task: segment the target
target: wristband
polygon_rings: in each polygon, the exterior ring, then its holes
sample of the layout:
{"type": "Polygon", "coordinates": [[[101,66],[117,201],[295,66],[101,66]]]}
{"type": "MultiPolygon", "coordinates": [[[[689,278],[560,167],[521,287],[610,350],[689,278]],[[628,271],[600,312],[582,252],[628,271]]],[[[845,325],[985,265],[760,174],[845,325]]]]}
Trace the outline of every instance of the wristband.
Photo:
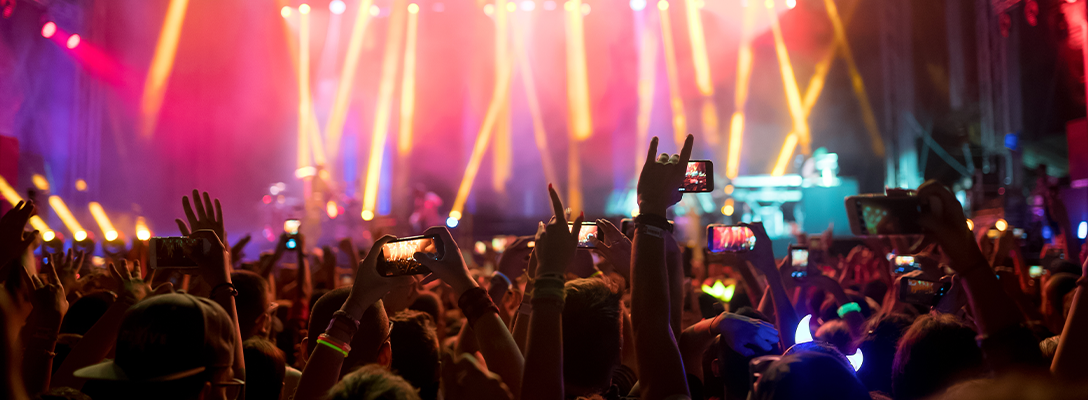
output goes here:
{"type": "Polygon", "coordinates": [[[346,358],[350,351],[350,345],[339,341],[326,334],[322,334],[318,336],[317,343],[327,346],[339,352],[346,358]]]}
{"type": "Polygon", "coordinates": [[[674,229],[672,224],[664,217],[651,214],[641,213],[636,218],[635,216],[634,221],[637,225],[650,226],[655,227],[672,233],[674,229]]]}
{"type": "Polygon", "coordinates": [[[458,306],[463,312],[468,320],[470,326],[474,326],[477,320],[487,314],[492,313],[498,314],[499,311],[488,294],[484,289],[477,287],[473,287],[462,294],[458,301],[458,306]]]}
{"type": "Polygon", "coordinates": [[[664,230],[658,227],[649,225],[636,225],[636,232],[640,229],[643,233],[659,238],[664,238],[664,230]]]}
{"type": "Polygon", "coordinates": [[[360,321],[354,319],[346,312],[342,310],[338,310],[332,314],[332,318],[327,327],[326,332],[341,331],[348,337],[353,337],[360,325],[360,321]]]}
{"type": "Polygon", "coordinates": [[[233,297],[238,297],[238,292],[234,285],[229,282],[225,282],[227,283],[222,283],[215,286],[209,293],[209,297],[214,297],[217,291],[218,290],[223,287],[226,287],[230,289],[230,292],[227,292],[233,297]]]}
{"type": "Polygon", "coordinates": [[[845,315],[851,312],[861,312],[861,309],[858,303],[854,302],[850,302],[845,304],[838,308],[837,313],[840,318],[844,318],[845,315]]]}

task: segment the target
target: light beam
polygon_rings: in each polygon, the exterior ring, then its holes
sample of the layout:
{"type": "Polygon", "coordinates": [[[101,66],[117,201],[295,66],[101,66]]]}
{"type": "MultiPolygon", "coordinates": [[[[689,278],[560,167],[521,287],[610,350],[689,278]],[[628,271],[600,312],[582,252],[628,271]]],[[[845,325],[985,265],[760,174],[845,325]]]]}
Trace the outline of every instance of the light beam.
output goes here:
{"type": "Polygon", "coordinates": [[[399,62],[398,57],[404,38],[407,8],[404,0],[396,0],[393,6],[389,24],[387,38],[383,55],[381,78],[379,84],[377,104],[374,116],[374,121],[368,166],[364,183],[363,212],[374,216],[382,165],[391,115],[392,99],[395,89],[396,76],[399,62]]]}
{"type": "MultiPolygon", "coordinates": [[[[23,199],[3,177],[0,177],[0,196],[3,196],[13,207],[23,200],[23,199]]],[[[44,236],[48,233],[52,233],[53,232],[43,220],[39,216],[35,215],[30,218],[30,224],[44,236]]]]}
{"type": "Polygon", "coordinates": [[[185,15],[187,8],[188,0],[170,0],[149,71],[145,83],[141,102],[142,134],[147,137],[153,134],[164,97],[165,87],[172,71],[185,15]]]}
{"type": "Polygon", "coordinates": [[[836,41],[840,43],[840,49],[847,64],[851,79],[852,86],[861,106],[863,122],[870,137],[873,153],[879,157],[884,157],[885,147],[869,100],[862,79],[855,62],[846,36],[844,27],[836,6],[832,0],[825,0],[825,4],[835,32],[836,41]]]}
{"type": "Polygon", "coordinates": [[[413,137],[414,100],[415,92],[416,49],[419,9],[417,4],[413,3],[408,6],[408,17],[402,80],[401,87],[399,125],[398,152],[399,156],[407,156],[411,149],[413,137]]]}
{"type": "Polygon", "coordinates": [[[56,214],[78,241],[81,236],[85,238],[86,232],[85,230],[76,219],[64,202],[59,196],[54,195],[49,197],[48,201],[56,214]]]}
{"type": "Polygon", "coordinates": [[[114,226],[109,219],[100,203],[96,202],[89,202],[88,207],[93,217],[99,226],[104,236],[108,240],[113,240],[117,238],[118,233],[114,226]]]}
{"type": "Polygon", "coordinates": [[[680,92],[679,75],[669,14],[669,3],[665,0],[659,0],[658,5],[663,43],[670,94],[670,103],[673,119],[674,138],[677,144],[678,148],[682,147],[687,135],[686,128],[686,119],[684,105],[680,92]]]}
{"type": "MultiPolygon", "coordinates": [[[[809,131],[807,120],[804,113],[799,90],[776,12],[773,7],[773,3],[768,3],[767,13],[770,17],[772,31],[775,43],[776,54],[779,62],[780,70],[785,87],[786,95],[793,126],[791,134],[796,136],[802,148],[802,153],[809,154],[811,150],[809,131]]],[[[780,160],[787,151],[784,147],[780,155],[780,160]]],[[[793,153],[792,148],[788,152],[793,153]]]]}
{"type": "Polygon", "coordinates": [[[309,80],[310,60],[309,47],[309,12],[303,12],[303,7],[299,6],[299,13],[298,69],[298,93],[299,97],[298,114],[298,144],[297,155],[298,159],[297,168],[311,166],[309,128],[311,113],[311,98],[309,80]]]}
{"type": "Polygon", "coordinates": [[[335,159],[339,153],[339,145],[350,101],[354,78],[358,70],[358,65],[366,29],[370,18],[369,11],[372,5],[372,0],[361,0],[357,11],[345,57],[332,110],[326,126],[326,144],[327,154],[335,159]]]}
{"type": "Polygon", "coordinates": [[[568,0],[566,4],[571,4],[570,8],[565,5],[566,19],[567,89],[570,118],[570,127],[574,138],[580,141],[585,140],[592,135],[592,126],[591,111],[589,101],[588,74],[587,69],[582,6],[582,0],[568,0]]]}
{"type": "Polygon", "coordinates": [[[753,61],[752,43],[756,6],[744,7],[744,13],[740,46],[738,50],[738,60],[736,86],[734,100],[734,113],[730,121],[729,141],[727,153],[726,176],[731,179],[737,177],[739,173],[739,165],[744,128],[745,116],[745,110],[753,61]]]}

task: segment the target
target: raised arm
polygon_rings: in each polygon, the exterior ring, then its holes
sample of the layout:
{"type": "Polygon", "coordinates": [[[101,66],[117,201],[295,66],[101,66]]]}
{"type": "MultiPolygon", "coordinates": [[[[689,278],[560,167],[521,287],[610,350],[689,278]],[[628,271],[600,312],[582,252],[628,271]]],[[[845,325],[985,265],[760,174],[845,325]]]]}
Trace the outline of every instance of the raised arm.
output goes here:
{"type": "Polygon", "coordinates": [[[676,395],[690,396],[681,356],[672,327],[665,246],[665,236],[671,234],[666,217],[666,210],[680,200],[679,188],[683,180],[694,137],[689,135],[680,154],[669,157],[666,153],[657,156],[658,138],[654,138],[651,142],[645,165],[641,172],[637,189],[640,212],[636,222],[636,230],[633,242],[631,316],[637,360],[640,370],[640,383],[645,399],[663,399],[676,395]]]}
{"type": "Polygon", "coordinates": [[[1088,261],[1082,265],[1082,275],[1079,280],[1071,307],[1066,318],[1066,322],[1060,337],[1056,353],[1050,368],[1052,373],[1061,378],[1071,381],[1082,379],[1084,371],[1088,370],[1088,341],[1084,340],[1088,337],[1088,294],[1086,290],[1088,286],[1088,261]]]}
{"type": "Polygon", "coordinates": [[[22,377],[27,392],[33,394],[48,391],[56,342],[62,319],[69,305],[65,297],[65,290],[60,284],[55,270],[43,279],[35,275],[29,275],[25,268],[20,268],[24,278],[29,281],[31,290],[31,303],[33,308],[21,333],[23,350],[22,377]]]}
{"type": "Polygon", "coordinates": [[[498,314],[498,309],[486,293],[471,276],[455,240],[445,227],[432,227],[426,231],[424,235],[436,237],[443,243],[445,253],[437,260],[423,253],[416,253],[415,259],[425,265],[440,279],[450,285],[458,299],[458,305],[463,309],[473,330],[485,362],[489,369],[499,375],[513,393],[520,393],[524,359],[509,330],[498,314]]]}
{"type": "Polygon", "coordinates": [[[753,250],[743,254],[743,258],[763,273],[767,281],[767,289],[764,293],[764,299],[769,295],[773,302],[775,320],[780,333],[780,341],[784,349],[794,345],[794,339],[791,328],[798,324],[799,320],[785,287],[782,276],[776,264],[772,248],[772,244],[761,222],[747,224],[757,239],[753,250]]]}

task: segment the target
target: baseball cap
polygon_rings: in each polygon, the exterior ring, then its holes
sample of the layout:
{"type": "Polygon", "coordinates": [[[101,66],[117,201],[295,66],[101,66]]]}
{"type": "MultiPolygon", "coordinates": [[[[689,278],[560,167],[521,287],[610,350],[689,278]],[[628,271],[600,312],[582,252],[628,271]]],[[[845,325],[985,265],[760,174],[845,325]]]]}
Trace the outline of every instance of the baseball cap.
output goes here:
{"type": "Polygon", "coordinates": [[[182,293],[174,293],[151,297],[134,305],[125,314],[117,337],[115,358],[77,370],[74,375],[80,378],[100,380],[154,382],[170,381],[192,376],[213,368],[232,367],[234,352],[234,323],[222,307],[209,299],[182,293]]]}

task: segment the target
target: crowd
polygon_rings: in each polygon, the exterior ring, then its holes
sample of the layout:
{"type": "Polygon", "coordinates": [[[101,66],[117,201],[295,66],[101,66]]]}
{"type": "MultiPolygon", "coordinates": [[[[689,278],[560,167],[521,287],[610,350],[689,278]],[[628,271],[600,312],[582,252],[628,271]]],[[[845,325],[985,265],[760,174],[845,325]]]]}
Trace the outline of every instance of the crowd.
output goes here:
{"type": "MultiPolygon", "coordinates": [[[[654,137],[637,185],[639,212],[630,239],[608,220],[597,220],[596,261],[577,242],[585,216],[565,209],[556,190],[549,188],[554,217],[540,224],[536,235],[510,243],[494,263],[495,273],[483,274],[442,226],[421,233],[443,244],[443,252],[413,255],[431,274],[383,277],[378,271],[383,245],[396,238],[386,234],[361,253],[350,240],[319,248],[307,247],[302,236],[282,237],[275,251],[246,261],[241,253],[246,238],[229,247],[219,201],[197,191],[182,200],[181,232],[200,243],[184,250],[197,267],[148,269],[145,244],[107,252],[107,268],[92,267],[85,252],[45,243],[27,225],[36,205],[22,202],[0,219],[0,381],[0,396],[6,399],[526,399],[959,399],[1088,399],[1088,277],[1066,228],[1054,242],[1070,259],[1056,259],[1039,280],[1030,276],[1016,237],[976,238],[966,224],[961,205],[950,191],[932,180],[917,188],[924,238],[874,238],[843,256],[830,252],[834,239],[827,234],[810,249],[815,272],[796,277],[789,256],[777,259],[761,224],[746,224],[756,241],[751,251],[711,255],[696,254],[675,241],[667,210],[679,201],[693,139],[689,135],[680,155],[658,154],[654,137]],[[945,290],[934,305],[904,302],[901,281],[914,278],[943,282],[945,290]],[[885,254],[913,254],[922,269],[897,275],[885,254]],[[723,280],[736,282],[734,295],[725,302],[703,292],[704,285],[723,280]]],[[[1058,202],[1047,202],[1051,215],[1065,214],[1058,202]]]]}

